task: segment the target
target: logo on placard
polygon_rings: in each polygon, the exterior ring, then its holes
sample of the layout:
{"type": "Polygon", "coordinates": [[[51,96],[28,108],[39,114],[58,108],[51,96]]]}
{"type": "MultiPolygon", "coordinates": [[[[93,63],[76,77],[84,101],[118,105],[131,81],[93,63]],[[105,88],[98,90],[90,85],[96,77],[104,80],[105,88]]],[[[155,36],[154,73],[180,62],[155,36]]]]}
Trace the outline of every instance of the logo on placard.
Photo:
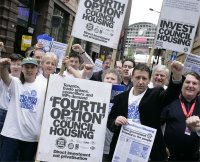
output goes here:
{"type": "Polygon", "coordinates": [[[82,142],[85,144],[89,144],[89,142],[87,141],[82,142]]]}
{"type": "Polygon", "coordinates": [[[96,148],[93,146],[91,146],[90,149],[93,150],[96,148]]]}
{"type": "Polygon", "coordinates": [[[69,149],[73,149],[74,148],[74,144],[73,143],[69,143],[68,146],[69,149]]]}
{"type": "Polygon", "coordinates": [[[78,150],[79,148],[79,144],[75,144],[75,150],[78,150]]]}
{"type": "Polygon", "coordinates": [[[147,136],[146,134],[147,138],[150,138],[148,139],[152,138],[152,134],[147,134],[147,136]]]}
{"type": "Polygon", "coordinates": [[[56,140],[56,147],[59,147],[57,148],[62,149],[66,147],[67,140],[66,142],[65,138],[61,138],[63,137],[59,138],[56,140]]]}
{"type": "Polygon", "coordinates": [[[90,143],[93,145],[95,145],[95,142],[93,141],[90,143]]]}
{"type": "Polygon", "coordinates": [[[90,23],[86,24],[86,26],[87,30],[92,31],[94,27],[92,23],[90,23]]]}
{"type": "Polygon", "coordinates": [[[99,33],[99,29],[97,28],[95,28],[94,31],[95,33],[99,33]]]}
{"type": "Polygon", "coordinates": [[[188,48],[186,46],[184,49],[184,52],[188,52],[188,48]]]}

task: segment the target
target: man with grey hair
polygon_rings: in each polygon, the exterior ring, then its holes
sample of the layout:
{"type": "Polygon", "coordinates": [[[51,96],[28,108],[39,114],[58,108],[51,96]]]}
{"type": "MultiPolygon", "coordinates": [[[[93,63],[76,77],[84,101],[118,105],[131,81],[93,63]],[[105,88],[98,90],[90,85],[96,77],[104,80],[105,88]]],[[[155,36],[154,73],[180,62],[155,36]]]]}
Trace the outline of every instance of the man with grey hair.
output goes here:
{"type": "Polygon", "coordinates": [[[163,87],[165,89],[167,88],[166,84],[167,86],[169,79],[169,69],[164,65],[156,65],[153,69],[152,77],[151,81],[149,85],[149,88],[158,87],[163,87]]]}

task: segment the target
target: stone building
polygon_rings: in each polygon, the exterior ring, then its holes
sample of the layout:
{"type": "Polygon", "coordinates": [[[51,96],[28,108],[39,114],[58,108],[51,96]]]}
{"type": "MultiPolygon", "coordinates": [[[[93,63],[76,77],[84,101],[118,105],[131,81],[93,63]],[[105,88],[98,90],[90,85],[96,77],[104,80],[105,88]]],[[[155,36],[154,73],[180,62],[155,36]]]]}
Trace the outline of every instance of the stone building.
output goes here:
{"type": "Polygon", "coordinates": [[[48,34],[54,38],[54,40],[61,42],[66,43],[71,34],[73,22],[75,18],[78,2],[77,0],[1,0],[0,11],[0,41],[3,41],[8,54],[14,52],[22,54],[25,52],[21,50],[21,43],[23,35],[27,35],[32,36],[32,44],[36,43],[36,36],[40,34],[44,34],[44,33],[48,34]],[[60,15],[61,19],[61,25],[58,27],[52,27],[52,19],[58,18],[60,15]]]}

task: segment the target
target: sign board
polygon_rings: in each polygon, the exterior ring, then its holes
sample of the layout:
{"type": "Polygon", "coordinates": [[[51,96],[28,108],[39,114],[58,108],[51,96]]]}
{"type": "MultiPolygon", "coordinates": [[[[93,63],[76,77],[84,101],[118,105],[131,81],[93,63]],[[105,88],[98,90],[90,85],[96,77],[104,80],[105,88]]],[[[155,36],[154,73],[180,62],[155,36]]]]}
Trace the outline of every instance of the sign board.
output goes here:
{"type": "Polygon", "coordinates": [[[149,159],[149,157],[153,143],[155,138],[156,132],[157,130],[153,128],[151,128],[129,120],[127,125],[123,125],[121,129],[117,144],[115,150],[113,157],[112,162],[147,162],[149,159]]]}
{"type": "Polygon", "coordinates": [[[76,37],[80,39],[88,41],[108,47],[115,49],[117,49],[118,44],[122,27],[122,26],[126,12],[126,9],[128,4],[128,0],[116,0],[112,1],[92,0],[81,0],[80,2],[79,0],[79,5],[74,24],[72,32],[72,36],[76,37]]]}
{"type": "Polygon", "coordinates": [[[133,37],[133,42],[136,43],[147,43],[147,37],[135,37],[134,39],[133,37]]]}
{"type": "Polygon", "coordinates": [[[27,51],[25,50],[29,47],[31,47],[32,41],[32,36],[24,35],[22,35],[21,49],[21,51],[27,51]]]}
{"type": "Polygon", "coordinates": [[[67,48],[67,44],[58,42],[57,41],[53,41],[53,42],[50,52],[51,52],[55,53],[57,57],[59,62],[58,63],[57,68],[61,68],[63,59],[65,57],[65,53],[67,48]]]}
{"type": "Polygon", "coordinates": [[[103,61],[99,60],[101,59],[96,59],[95,61],[95,65],[93,71],[93,72],[97,72],[102,70],[102,67],[103,61]]]}
{"type": "Polygon", "coordinates": [[[84,161],[91,162],[101,162],[102,160],[103,150],[105,135],[111,91],[111,84],[107,83],[97,82],[81,79],[69,78],[66,79],[59,75],[54,74],[50,76],[48,86],[45,104],[42,126],[41,133],[39,141],[37,155],[36,160],[41,161],[64,162],[68,161],[73,162],[80,162],[84,161]]]}
{"type": "Polygon", "coordinates": [[[191,51],[195,34],[197,27],[199,19],[200,1],[198,0],[183,0],[179,1],[175,0],[163,0],[162,10],[161,11],[156,33],[155,40],[155,46],[158,48],[162,48],[170,50],[189,54],[191,51]]]}
{"type": "Polygon", "coordinates": [[[185,73],[193,71],[194,72],[198,73],[200,76],[200,56],[192,54],[188,54],[185,60],[183,72],[185,75],[185,73]]]}
{"type": "Polygon", "coordinates": [[[47,34],[41,34],[43,35],[38,35],[37,37],[37,41],[40,42],[42,42],[44,47],[43,46],[43,50],[46,52],[49,52],[51,48],[53,40],[54,39],[47,34]]]}

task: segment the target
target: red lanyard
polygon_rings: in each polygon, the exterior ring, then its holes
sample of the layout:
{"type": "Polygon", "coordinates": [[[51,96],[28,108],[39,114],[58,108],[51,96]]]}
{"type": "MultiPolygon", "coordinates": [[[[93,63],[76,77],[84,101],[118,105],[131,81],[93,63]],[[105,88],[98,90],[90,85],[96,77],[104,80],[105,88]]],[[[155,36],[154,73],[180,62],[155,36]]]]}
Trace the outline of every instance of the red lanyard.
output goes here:
{"type": "Polygon", "coordinates": [[[192,114],[194,110],[196,103],[196,99],[195,101],[192,105],[189,110],[189,112],[187,112],[185,105],[181,100],[181,97],[179,96],[181,107],[186,118],[190,117],[192,114]]]}

